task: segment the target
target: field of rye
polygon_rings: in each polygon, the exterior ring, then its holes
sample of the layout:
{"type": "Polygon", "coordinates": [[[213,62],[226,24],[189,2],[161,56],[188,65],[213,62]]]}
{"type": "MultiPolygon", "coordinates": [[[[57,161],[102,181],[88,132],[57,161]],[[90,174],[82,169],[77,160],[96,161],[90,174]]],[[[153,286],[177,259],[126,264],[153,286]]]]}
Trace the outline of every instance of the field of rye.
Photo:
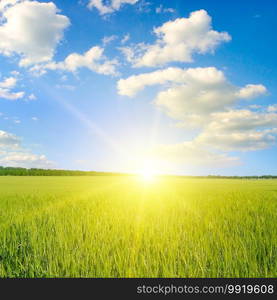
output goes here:
{"type": "Polygon", "coordinates": [[[22,177],[2,176],[0,180],[0,277],[169,277],[277,277],[277,180],[201,179],[190,179],[179,177],[156,178],[153,182],[146,182],[137,176],[47,177],[22,177]]]}

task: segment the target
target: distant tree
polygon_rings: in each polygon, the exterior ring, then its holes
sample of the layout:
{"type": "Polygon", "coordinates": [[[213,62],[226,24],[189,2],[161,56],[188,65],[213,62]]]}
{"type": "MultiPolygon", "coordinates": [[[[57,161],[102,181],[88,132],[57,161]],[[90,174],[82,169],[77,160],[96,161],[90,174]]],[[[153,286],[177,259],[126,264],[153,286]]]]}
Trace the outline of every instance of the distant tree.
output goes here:
{"type": "Polygon", "coordinates": [[[31,169],[16,167],[18,168],[12,167],[6,167],[0,166],[0,176],[93,176],[98,175],[96,176],[103,175],[124,175],[122,174],[107,172],[83,171],[75,170],[69,170],[51,169],[47,169],[29,168],[31,169]]]}
{"type": "MultiPolygon", "coordinates": [[[[47,169],[31,168],[30,169],[17,167],[6,167],[0,166],[0,176],[105,176],[110,175],[108,176],[119,175],[123,176],[126,175],[133,175],[131,174],[118,173],[108,172],[84,171],[76,170],[47,169]]],[[[169,175],[165,175],[162,177],[175,177],[196,178],[200,178],[223,179],[277,179],[277,175],[273,175],[251,176],[222,176],[218,175],[198,176],[189,176],[169,175]]]]}

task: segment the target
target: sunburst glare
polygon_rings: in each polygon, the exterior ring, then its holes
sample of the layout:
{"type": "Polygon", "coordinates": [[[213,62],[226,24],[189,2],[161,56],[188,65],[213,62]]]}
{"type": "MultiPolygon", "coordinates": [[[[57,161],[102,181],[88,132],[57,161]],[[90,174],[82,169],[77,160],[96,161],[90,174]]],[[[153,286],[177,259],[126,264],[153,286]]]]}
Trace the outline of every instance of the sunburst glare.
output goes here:
{"type": "Polygon", "coordinates": [[[157,175],[157,174],[154,170],[150,168],[148,168],[141,170],[139,173],[140,177],[144,180],[142,181],[149,182],[153,182],[155,179],[157,175]]]}

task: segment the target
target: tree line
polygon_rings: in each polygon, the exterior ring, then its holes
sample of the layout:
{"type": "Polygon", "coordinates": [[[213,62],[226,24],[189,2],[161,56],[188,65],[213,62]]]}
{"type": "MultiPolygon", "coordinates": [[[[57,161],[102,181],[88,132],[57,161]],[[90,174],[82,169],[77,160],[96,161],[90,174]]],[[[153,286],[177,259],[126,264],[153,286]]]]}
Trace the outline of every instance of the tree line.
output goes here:
{"type": "MultiPolygon", "coordinates": [[[[0,166],[0,176],[105,176],[110,175],[108,176],[119,175],[135,175],[133,174],[120,173],[108,172],[87,171],[73,170],[51,169],[28,168],[14,167],[6,167],[0,166]]],[[[197,178],[210,178],[214,179],[218,178],[225,179],[277,179],[277,175],[245,176],[223,176],[219,175],[197,176],[193,176],[171,175],[163,175],[162,177],[174,177],[197,178]]]]}
{"type": "Polygon", "coordinates": [[[52,169],[48,169],[30,168],[30,169],[18,167],[4,167],[0,166],[0,176],[84,176],[115,175],[119,175],[118,173],[104,172],[88,171],[72,170],[52,169]]]}

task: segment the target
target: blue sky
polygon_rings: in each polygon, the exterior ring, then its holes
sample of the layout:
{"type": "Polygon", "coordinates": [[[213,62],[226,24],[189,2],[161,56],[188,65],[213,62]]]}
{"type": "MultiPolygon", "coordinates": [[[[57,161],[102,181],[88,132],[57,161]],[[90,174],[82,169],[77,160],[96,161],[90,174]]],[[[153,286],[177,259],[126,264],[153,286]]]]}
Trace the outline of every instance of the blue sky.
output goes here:
{"type": "Polygon", "coordinates": [[[277,5],[275,0],[257,1],[173,0],[169,1],[118,0],[108,1],[93,0],[71,1],[33,1],[1,0],[0,8],[0,165],[11,166],[74,169],[107,171],[136,172],[146,168],[161,173],[204,175],[209,174],[236,175],[277,174],[277,85],[277,43],[275,38],[277,5]]]}

